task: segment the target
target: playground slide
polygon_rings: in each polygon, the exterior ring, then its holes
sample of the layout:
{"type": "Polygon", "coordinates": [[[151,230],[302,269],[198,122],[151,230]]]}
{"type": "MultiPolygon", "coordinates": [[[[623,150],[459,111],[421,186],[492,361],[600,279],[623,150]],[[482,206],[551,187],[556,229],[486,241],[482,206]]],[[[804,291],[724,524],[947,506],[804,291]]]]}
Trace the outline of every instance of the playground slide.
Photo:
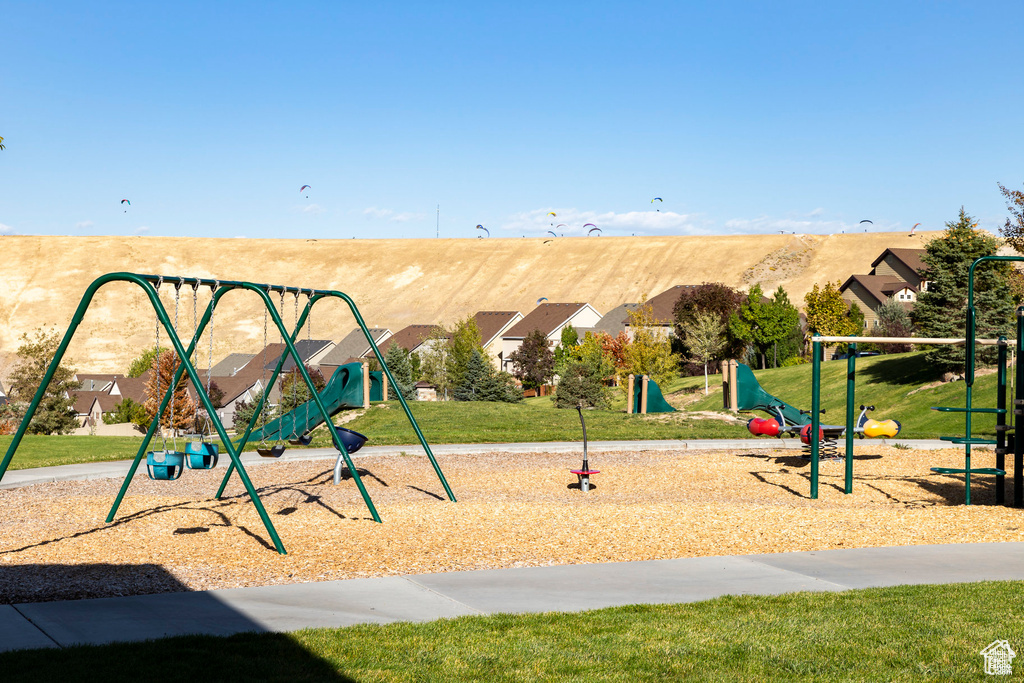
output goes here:
{"type": "MultiPolygon", "coordinates": [[[[676,412],[676,409],[665,400],[658,384],[652,380],[648,380],[647,387],[647,413],[655,413],[676,412]]],[[[641,409],[641,400],[642,382],[637,381],[634,386],[634,413],[640,413],[641,409]]]]}
{"type": "MultiPolygon", "coordinates": [[[[363,380],[361,363],[349,363],[338,368],[318,395],[331,417],[342,409],[363,407],[363,380]]],[[[312,399],[298,406],[293,410],[269,422],[262,429],[254,429],[248,443],[253,443],[265,440],[286,440],[305,434],[323,422],[323,415],[312,399]]]]}
{"type": "Polygon", "coordinates": [[[738,364],[736,376],[737,392],[737,409],[741,411],[761,410],[777,418],[780,408],[786,425],[807,425],[811,423],[811,414],[801,414],[800,410],[788,404],[763,390],[749,366],[738,364]]]}

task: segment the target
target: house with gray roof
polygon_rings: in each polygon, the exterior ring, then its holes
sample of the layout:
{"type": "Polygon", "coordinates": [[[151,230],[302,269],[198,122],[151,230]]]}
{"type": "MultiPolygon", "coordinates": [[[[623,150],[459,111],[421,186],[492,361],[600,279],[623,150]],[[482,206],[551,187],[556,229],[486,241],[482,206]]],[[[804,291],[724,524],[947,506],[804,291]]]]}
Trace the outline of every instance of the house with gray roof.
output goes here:
{"type": "Polygon", "coordinates": [[[562,329],[569,325],[578,328],[594,327],[601,319],[601,314],[588,303],[545,303],[540,305],[510,328],[502,337],[502,370],[511,371],[509,356],[519,348],[527,335],[538,330],[547,337],[550,346],[560,342],[562,329]]]}
{"type": "MultiPolygon", "coordinates": [[[[319,362],[319,367],[324,377],[329,378],[341,366],[349,362],[353,362],[372,355],[372,349],[362,329],[356,327],[331,349],[319,362]]],[[[388,328],[368,328],[371,338],[378,347],[393,335],[388,328]]]]}

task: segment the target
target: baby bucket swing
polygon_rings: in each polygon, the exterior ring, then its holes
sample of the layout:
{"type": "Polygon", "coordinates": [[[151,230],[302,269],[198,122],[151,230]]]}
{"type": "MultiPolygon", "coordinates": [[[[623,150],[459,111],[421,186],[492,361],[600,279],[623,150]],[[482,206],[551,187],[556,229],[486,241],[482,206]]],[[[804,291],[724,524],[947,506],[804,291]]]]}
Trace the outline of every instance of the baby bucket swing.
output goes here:
{"type": "MultiPolygon", "coordinates": [[[[147,456],[147,471],[150,479],[167,481],[174,480],[180,477],[184,468],[185,453],[177,451],[176,436],[174,429],[175,399],[175,390],[171,390],[170,421],[172,432],[172,440],[173,450],[168,450],[163,425],[158,423],[163,447],[162,451],[148,451],[147,456]]],[[[159,421],[162,416],[159,411],[159,405],[162,395],[160,389],[161,370],[162,368],[160,346],[160,323],[158,318],[156,325],[156,354],[153,370],[156,376],[156,388],[154,400],[157,404],[157,414],[153,417],[159,421]]],[[[177,334],[178,320],[178,308],[181,282],[175,285],[175,312],[174,333],[177,334]]],[[[155,286],[158,296],[163,280],[161,276],[155,286]]]]}
{"type": "MultiPolygon", "coordinates": [[[[208,470],[216,468],[219,458],[219,446],[212,442],[212,425],[209,414],[205,413],[202,430],[198,435],[198,441],[193,441],[186,444],[186,463],[188,468],[208,470]]],[[[214,320],[215,296],[219,284],[215,283],[212,288],[211,295],[211,306],[209,324],[209,349],[206,393],[209,397],[212,381],[214,320]]],[[[197,304],[199,281],[193,283],[193,330],[197,329],[197,304]]]]}

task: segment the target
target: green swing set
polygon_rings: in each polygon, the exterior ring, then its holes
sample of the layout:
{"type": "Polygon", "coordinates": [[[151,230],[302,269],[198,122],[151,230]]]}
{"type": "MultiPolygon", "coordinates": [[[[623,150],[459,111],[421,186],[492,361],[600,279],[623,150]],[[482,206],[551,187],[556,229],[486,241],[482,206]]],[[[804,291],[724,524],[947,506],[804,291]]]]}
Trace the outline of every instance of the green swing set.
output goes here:
{"type": "MultiPolygon", "coordinates": [[[[185,374],[191,380],[209,425],[217,434],[230,462],[215,498],[220,499],[231,476],[236,470],[277,551],[285,555],[286,550],[239,457],[246,445],[267,400],[266,387],[273,386],[288,358],[294,358],[296,367],[311,395],[310,410],[316,410],[324,422],[330,425],[332,416],[319,395],[295,347],[295,340],[315,304],[324,299],[340,299],[346,303],[380,363],[382,370],[394,386],[394,379],[353,300],[338,290],[316,290],[246,282],[114,272],[100,276],[89,285],[53,358],[0,464],[0,482],[18,448],[53,376],[98,290],[111,282],[128,282],[141,288],[147,296],[157,316],[157,331],[163,326],[179,362],[163,395],[156,393],[160,404],[106,519],[111,523],[145,454],[149,473],[154,479],[172,481],[180,477],[185,465],[195,469],[213,469],[219,458],[218,445],[206,440],[205,429],[199,441],[187,444],[185,452],[179,452],[172,432],[173,451],[167,449],[165,439],[163,451],[149,451],[150,444],[185,374]],[[236,290],[255,292],[261,299],[267,314],[278,329],[285,347],[242,437],[232,443],[209,397],[210,372],[205,387],[191,360],[204,330],[211,325],[210,359],[212,367],[212,324],[214,310],[223,295],[236,290]],[[210,300],[186,349],[177,333],[177,312],[180,288],[187,285],[193,288],[195,311],[198,288],[210,287],[210,300]],[[283,295],[294,289],[297,304],[300,294],[308,300],[290,335],[269,295],[274,292],[283,295]],[[157,290],[165,282],[175,282],[175,321],[173,326],[157,290]]],[[[339,465],[344,462],[375,522],[381,519],[350,457],[353,442],[337,429],[328,429],[339,454],[339,465]]],[[[450,501],[456,499],[404,398],[395,393],[450,501]]]]}

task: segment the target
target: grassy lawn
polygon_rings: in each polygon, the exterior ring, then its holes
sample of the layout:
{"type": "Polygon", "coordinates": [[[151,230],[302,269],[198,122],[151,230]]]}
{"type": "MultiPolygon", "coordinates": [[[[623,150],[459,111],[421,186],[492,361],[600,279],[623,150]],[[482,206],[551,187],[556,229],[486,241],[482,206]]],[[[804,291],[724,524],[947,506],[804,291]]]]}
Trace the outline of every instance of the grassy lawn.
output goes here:
{"type": "Polygon", "coordinates": [[[1024,582],[988,582],[938,586],[907,586],[829,594],[800,593],[777,596],[729,596],[701,603],[613,608],[576,614],[507,615],[470,617],[419,624],[368,625],[339,629],[310,629],[287,635],[274,634],[179,638],[143,643],[0,654],[0,665],[5,681],[65,681],[71,671],[76,681],[144,680],[379,681],[500,681],[537,680],[610,681],[694,680],[723,681],[811,680],[830,681],[986,680],[980,651],[996,639],[1009,639],[1013,648],[1024,624],[1024,582]]]}

